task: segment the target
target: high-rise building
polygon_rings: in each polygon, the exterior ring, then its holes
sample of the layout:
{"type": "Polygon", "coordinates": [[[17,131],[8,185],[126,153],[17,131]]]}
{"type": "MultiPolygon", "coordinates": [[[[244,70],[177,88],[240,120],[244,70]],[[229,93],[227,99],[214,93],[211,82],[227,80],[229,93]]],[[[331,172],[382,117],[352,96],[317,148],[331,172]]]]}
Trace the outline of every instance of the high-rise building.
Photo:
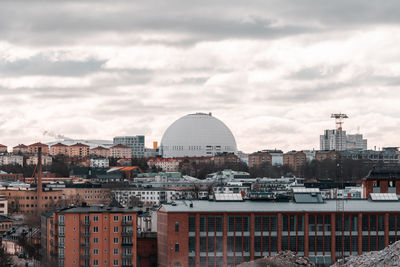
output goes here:
{"type": "Polygon", "coordinates": [[[131,148],[131,153],[132,157],[140,158],[144,157],[145,147],[145,136],[139,135],[135,136],[120,136],[114,137],[113,142],[114,145],[122,144],[131,148]]]}
{"type": "Polygon", "coordinates": [[[347,143],[346,135],[346,131],[336,129],[334,130],[325,130],[323,135],[320,136],[320,149],[323,150],[334,150],[339,151],[346,150],[346,141],[347,143]]]}
{"type": "Polygon", "coordinates": [[[351,134],[347,135],[346,149],[348,150],[352,149],[367,150],[367,139],[363,139],[363,135],[362,134],[358,134],[350,135],[351,134]]]}
{"type": "Polygon", "coordinates": [[[360,150],[367,150],[367,139],[363,139],[363,135],[361,134],[347,135],[345,131],[338,129],[333,130],[325,130],[323,135],[320,136],[320,150],[333,150],[340,151],[357,149],[360,150]]]}

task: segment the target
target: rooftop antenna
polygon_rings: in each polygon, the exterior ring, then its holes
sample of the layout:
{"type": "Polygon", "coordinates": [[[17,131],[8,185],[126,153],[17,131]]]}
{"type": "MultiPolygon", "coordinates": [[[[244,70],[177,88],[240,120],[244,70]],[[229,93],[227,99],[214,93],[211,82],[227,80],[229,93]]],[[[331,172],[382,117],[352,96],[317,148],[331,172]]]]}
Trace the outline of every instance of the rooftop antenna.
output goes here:
{"type": "Polygon", "coordinates": [[[335,120],[337,130],[342,130],[342,126],[344,122],[344,118],[345,119],[349,118],[346,114],[338,113],[334,114],[331,114],[331,118],[334,118],[335,120]]]}

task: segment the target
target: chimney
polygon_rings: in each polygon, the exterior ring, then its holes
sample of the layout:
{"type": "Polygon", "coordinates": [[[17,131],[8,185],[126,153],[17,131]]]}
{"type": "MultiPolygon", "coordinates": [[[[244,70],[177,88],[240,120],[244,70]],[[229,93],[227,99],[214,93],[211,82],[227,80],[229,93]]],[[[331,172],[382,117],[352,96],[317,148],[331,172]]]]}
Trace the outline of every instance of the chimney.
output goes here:
{"type": "Polygon", "coordinates": [[[157,141],[153,141],[153,149],[157,149],[158,145],[158,142],[157,141]]]}
{"type": "Polygon", "coordinates": [[[40,211],[42,207],[42,179],[41,181],[42,175],[42,148],[40,145],[38,148],[38,155],[37,170],[36,175],[37,185],[38,207],[40,211]]]}

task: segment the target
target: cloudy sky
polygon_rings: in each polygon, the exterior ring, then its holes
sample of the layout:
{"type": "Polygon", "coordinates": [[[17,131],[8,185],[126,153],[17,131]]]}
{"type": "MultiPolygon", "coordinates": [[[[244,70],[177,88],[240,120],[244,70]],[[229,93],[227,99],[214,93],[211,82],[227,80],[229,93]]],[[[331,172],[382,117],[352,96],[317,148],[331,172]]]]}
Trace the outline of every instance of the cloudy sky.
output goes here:
{"type": "Polygon", "coordinates": [[[175,120],[188,113],[209,112],[226,123],[235,136],[239,149],[248,152],[266,148],[297,149],[319,148],[319,136],[324,129],[335,127],[329,114],[339,112],[347,113],[350,117],[343,126],[346,130],[355,134],[358,130],[369,140],[369,147],[399,146],[400,112],[400,1],[342,0],[330,1],[232,1],[176,1],[172,0],[164,1],[35,1],[1,0],[0,5],[0,142],[10,146],[37,141],[52,141],[55,135],[89,139],[110,139],[116,135],[131,135],[144,134],[149,145],[154,140],[160,140],[165,129],[175,120]]]}

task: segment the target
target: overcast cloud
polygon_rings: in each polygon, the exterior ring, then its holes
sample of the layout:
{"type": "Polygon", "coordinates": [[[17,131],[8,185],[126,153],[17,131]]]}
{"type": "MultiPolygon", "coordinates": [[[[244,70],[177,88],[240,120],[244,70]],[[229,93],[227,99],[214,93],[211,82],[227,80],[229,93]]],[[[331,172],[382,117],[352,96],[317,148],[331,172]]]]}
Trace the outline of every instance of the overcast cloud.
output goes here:
{"type": "Polygon", "coordinates": [[[319,135],[326,129],[335,127],[329,114],[339,112],[347,113],[350,117],[343,126],[348,132],[355,133],[358,129],[369,140],[369,147],[400,146],[397,131],[400,127],[400,55],[398,45],[400,41],[400,3],[396,1],[281,1],[145,1],[34,1],[2,0],[0,4],[0,142],[10,146],[38,141],[52,141],[53,136],[62,135],[74,138],[93,139],[110,139],[114,136],[145,134],[148,146],[153,140],[160,141],[164,131],[173,121],[188,113],[209,112],[226,123],[235,136],[240,150],[251,152],[261,149],[278,148],[285,150],[319,148],[319,135]],[[43,136],[44,131],[52,132],[52,136],[43,136]]]}

